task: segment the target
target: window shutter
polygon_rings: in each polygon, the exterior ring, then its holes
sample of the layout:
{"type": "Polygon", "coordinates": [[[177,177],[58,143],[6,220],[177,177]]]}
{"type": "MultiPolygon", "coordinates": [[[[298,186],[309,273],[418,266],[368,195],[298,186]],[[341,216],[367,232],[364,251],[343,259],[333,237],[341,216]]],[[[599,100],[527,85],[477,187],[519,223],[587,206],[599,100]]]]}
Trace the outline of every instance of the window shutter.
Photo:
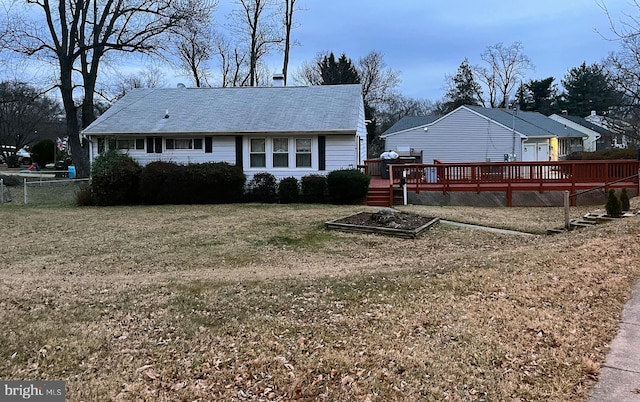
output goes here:
{"type": "Polygon", "coordinates": [[[213,149],[212,137],[205,137],[205,153],[212,153],[213,149]]]}
{"type": "Polygon", "coordinates": [[[162,153],[162,138],[160,137],[155,137],[154,140],[155,145],[154,147],[155,153],[162,153]]]}
{"type": "Polygon", "coordinates": [[[318,136],[318,168],[321,172],[322,171],[326,170],[326,136],[318,136]]]}
{"type": "Polygon", "coordinates": [[[147,153],[154,153],[154,141],[153,137],[147,137],[146,140],[147,149],[146,150],[147,153]]]}
{"type": "Polygon", "coordinates": [[[243,137],[241,136],[237,136],[236,135],[235,140],[236,166],[243,167],[243,137]]]}

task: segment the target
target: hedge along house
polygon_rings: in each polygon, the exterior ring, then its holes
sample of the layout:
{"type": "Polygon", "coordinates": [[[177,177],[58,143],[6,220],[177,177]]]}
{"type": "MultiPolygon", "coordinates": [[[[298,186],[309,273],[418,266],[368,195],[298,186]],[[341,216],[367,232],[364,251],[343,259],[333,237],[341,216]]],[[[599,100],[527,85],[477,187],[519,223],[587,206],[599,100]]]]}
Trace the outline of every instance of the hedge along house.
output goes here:
{"type": "Polygon", "coordinates": [[[430,163],[434,160],[445,162],[489,162],[512,161],[540,161],[559,160],[561,145],[571,141],[581,142],[586,135],[536,112],[526,112],[501,109],[492,109],[474,106],[462,106],[439,118],[424,118],[423,123],[413,127],[405,127],[399,130],[393,126],[383,134],[386,149],[411,149],[423,154],[423,162],[430,163]]]}
{"type": "Polygon", "coordinates": [[[337,169],[355,168],[366,159],[366,130],[361,85],[332,85],[305,87],[264,87],[137,89],[129,92],[82,132],[89,139],[91,163],[105,149],[115,149],[128,154],[142,165],[155,161],[170,161],[180,164],[214,162],[226,162],[240,166],[248,177],[260,172],[270,172],[279,179],[292,176],[298,178],[311,174],[324,174],[337,169]]]}

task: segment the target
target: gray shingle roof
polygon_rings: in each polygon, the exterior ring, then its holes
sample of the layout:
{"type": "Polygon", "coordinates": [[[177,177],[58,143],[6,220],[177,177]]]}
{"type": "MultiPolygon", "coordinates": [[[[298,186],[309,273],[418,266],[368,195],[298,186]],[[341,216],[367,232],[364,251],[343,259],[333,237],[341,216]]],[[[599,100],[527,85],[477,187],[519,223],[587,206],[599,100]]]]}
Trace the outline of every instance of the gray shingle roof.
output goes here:
{"type": "Polygon", "coordinates": [[[511,110],[493,108],[495,109],[472,106],[465,106],[470,109],[509,128],[513,128],[519,133],[531,138],[540,137],[552,137],[565,138],[576,137],[580,138],[587,136],[578,131],[553,120],[542,114],[537,112],[516,111],[515,116],[511,110]]]}
{"type": "Polygon", "coordinates": [[[389,128],[382,134],[383,137],[391,134],[409,129],[418,127],[429,124],[433,122],[439,118],[439,116],[432,115],[434,116],[407,116],[403,117],[389,128]]]}
{"type": "Polygon", "coordinates": [[[562,114],[557,116],[571,121],[593,131],[605,136],[614,136],[616,134],[607,129],[592,123],[584,119],[583,117],[562,114]]]}
{"type": "Polygon", "coordinates": [[[214,134],[288,132],[355,132],[361,122],[362,95],[360,85],[332,85],[305,87],[272,87],[137,89],[130,92],[117,102],[82,132],[86,134],[161,133],[210,133],[214,134]]]}

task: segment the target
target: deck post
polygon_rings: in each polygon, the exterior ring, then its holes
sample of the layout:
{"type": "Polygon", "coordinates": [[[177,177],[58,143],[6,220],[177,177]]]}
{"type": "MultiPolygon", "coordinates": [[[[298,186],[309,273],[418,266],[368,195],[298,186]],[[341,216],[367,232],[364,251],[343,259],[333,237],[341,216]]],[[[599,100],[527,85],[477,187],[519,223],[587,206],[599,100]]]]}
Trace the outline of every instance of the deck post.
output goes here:
{"type": "Polygon", "coordinates": [[[570,215],[570,194],[568,190],[564,190],[564,213],[565,229],[570,230],[571,230],[570,215]]]}

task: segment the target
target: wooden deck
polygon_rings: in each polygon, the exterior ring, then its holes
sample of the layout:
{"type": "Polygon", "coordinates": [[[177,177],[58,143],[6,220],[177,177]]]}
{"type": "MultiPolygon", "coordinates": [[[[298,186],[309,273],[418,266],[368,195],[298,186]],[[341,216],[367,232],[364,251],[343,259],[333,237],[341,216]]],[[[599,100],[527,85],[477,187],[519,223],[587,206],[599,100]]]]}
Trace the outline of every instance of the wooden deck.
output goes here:
{"type": "Polygon", "coordinates": [[[367,204],[374,206],[392,206],[402,202],[401,188],[404,174],[408,192],[416,193],[425,192],[440,192],[444,194],[455,192],[481,193],[486,192],[501,192],[506,194],[507,206],[512,206],[514,192],[543,192],[569,191],[575,205],[576,195],[595,189],[601,189],[605,192],[612,188],[624,188],[640,190],[639,177],[640,161],[628,160],[594,161],[521,162],[477,163],[393,164],[389,166],[389,179],[382,179],[380,160],[367,160],[363,167],[365,172],[371,176],[367,204]]]}

